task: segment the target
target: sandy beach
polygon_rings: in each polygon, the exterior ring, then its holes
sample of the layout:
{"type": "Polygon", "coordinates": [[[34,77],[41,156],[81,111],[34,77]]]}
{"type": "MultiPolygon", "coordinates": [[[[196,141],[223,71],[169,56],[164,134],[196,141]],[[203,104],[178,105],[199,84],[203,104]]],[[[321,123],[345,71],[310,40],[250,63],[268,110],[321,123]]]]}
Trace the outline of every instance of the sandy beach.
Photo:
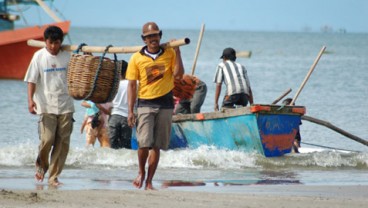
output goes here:
{"type": "Polygon", "coordinates": [[[174,207],[178,208],[197,207],[210,207],[214,208],[219,207],[267,207],[271,208],[288,207],[346,207],[352,208],[357,207],[366,207],[368,202],[368,186],[316,186],[294,185],[264,185],[260,186],[249,186],[243,187],[243,193],[225,193],[173,190],[169,188],[154,191],[134,190],[49,190],[8,190],[2,189],[0,193],[0,207],[102,207],[106,208],[111,207],[174,207]]]}

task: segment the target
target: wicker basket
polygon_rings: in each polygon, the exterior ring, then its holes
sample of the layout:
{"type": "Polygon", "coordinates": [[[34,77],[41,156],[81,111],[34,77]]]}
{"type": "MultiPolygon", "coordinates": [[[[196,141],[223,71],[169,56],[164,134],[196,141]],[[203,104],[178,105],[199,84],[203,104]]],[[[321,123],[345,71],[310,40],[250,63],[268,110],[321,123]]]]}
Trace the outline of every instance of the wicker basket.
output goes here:
{"type": "Polygon", "coordinates": [[[114,98],[117,92],[119,84],[119,80],[120,72],[118,65],[119,65],[116,59],[116,55],[114,53],[115,61],[105,57],[106,52],[110,46],[107,47],[105,51],[101,57],[89,55],[84,55],[78,54],[81,47],[86,44],[81,44],[75,53],[73,53],[68,67],[68,74],[67,78],[68,82],[68,89],[69,93],[74,99],[79,100],[90,100],[96,103],[100,103],[111,102],[114,98]]]}

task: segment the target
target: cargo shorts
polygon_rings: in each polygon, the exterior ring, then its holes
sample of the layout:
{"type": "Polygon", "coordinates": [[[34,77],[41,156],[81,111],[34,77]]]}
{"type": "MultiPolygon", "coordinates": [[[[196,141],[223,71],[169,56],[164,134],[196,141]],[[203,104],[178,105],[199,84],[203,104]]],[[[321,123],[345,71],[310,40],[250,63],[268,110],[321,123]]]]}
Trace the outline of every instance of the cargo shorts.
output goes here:
{"type": "Polygon", "coordinates": [[[137,111],[138,115],[137,122],[137,136],[138,144],[139,148],[153,148],[153,147],[166,150],[168,148],[170,140],[173,109],[164,109],[148,107],[138,107],[137,111]]]}

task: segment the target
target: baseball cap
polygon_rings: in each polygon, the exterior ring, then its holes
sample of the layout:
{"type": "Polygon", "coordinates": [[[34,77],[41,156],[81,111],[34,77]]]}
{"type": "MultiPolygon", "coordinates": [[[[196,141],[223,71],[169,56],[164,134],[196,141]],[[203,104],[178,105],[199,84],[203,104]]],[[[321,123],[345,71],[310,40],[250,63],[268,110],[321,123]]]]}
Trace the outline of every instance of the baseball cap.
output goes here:
{"type": "Polygon", "coordinates": [[[229,48],[225,48],[223,51],[222,56],[220,57],[221,59],[225,58],[229,59],[234,58],[236,58],[236,53],[234,49],[230,47],[229,48]]]}
{"type": "Polygon", "coordinates": [[[160,30],[158,26],[155,22],[147,22],[147,23],[143,25],[142,30],[142,36],[146,36],[154,34],[160,34],[161,31],[160,30]]]}

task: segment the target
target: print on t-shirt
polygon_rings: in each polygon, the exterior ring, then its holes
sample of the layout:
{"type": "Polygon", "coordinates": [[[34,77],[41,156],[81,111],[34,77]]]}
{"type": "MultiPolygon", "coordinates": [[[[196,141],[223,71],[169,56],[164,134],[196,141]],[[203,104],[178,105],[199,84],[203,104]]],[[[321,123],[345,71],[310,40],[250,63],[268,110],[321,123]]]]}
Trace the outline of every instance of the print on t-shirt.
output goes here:
{"type": "Polygon", "coordinates": [[[163,66],[158,65],[154,65],[146,68],[147,80],[147,85],[151,84],[159,80],[160,79],[162,79],[165,71],[165,67],[163,66]]]}

